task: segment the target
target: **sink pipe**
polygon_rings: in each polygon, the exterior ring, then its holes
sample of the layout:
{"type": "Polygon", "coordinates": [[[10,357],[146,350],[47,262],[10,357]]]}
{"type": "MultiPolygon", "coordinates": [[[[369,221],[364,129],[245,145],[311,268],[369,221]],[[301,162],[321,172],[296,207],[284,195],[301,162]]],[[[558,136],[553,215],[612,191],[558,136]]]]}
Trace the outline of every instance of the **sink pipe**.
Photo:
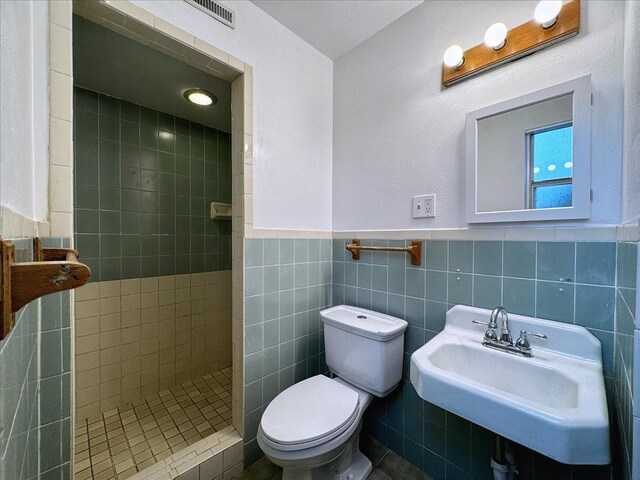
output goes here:
{"type": "Polygon", "coordinates": [[[493,470],[493,476],[494,480],[514,480],[515,476],[518,472],[515,462],[515,458],[508,441],[503,437],[499,435],[496,435],[495,442],[495,452],[491,459],[490,465],[493,470]]]}

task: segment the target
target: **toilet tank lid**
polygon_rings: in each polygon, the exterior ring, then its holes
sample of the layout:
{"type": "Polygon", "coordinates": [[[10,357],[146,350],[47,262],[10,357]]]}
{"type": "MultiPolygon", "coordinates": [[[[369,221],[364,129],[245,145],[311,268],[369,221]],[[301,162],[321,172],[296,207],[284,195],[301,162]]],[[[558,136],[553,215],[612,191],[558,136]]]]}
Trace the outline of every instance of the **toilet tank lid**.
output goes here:
{"type": "Polygon", "coordinates": [[[402,334],[406,329],[408,325],[406,321],[395,317],[362,308],[344,305],[340,305],[321,311],[321,315],[323,322],[344,330],[366,337],[381,341],[389,340],[402,334]]]}

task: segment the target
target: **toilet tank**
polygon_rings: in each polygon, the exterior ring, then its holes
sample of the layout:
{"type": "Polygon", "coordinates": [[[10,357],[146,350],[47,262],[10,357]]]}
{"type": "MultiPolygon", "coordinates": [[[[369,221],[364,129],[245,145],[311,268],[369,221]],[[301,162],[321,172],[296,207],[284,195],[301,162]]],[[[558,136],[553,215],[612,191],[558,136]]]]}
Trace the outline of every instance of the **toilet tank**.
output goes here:
{"type": "Polygon", "coordinates": [[[358,387],[379,397],[385,396],[393,390],[401,380],[403,368],[404,332],[407,327],[407,322],[401,319],[369,310],[345,305],[340,305],[322,311],[321,316],[324,326],[326,362],[330,371],[341,378],[358,387]]]}

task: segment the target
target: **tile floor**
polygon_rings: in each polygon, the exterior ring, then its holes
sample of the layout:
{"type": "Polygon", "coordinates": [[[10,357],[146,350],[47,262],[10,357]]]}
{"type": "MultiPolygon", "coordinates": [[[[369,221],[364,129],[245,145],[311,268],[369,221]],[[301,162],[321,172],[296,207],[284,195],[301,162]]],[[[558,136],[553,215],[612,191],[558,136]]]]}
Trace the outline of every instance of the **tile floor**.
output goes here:
{"type": "MultiPolygon", "coordinates": [[[[374,468],[367,480],[432,480],[431,477],[372,438],[363,435],[361,438],[361,451],[372,461],[374,468]]],[[[282,469],[271,462],[265,457],[244,471],[240,480],[281,480],[282,476],[282,469]]]]}
{"type": "Polygon", "coordinates": [[[92,480],[125,479],[188,446],[231,425],[231,367],[219,371],[161,392],[132,404],[106,412],[102,416],[81,421],[76,425],[75,440],[75,480],[92,480]]]}

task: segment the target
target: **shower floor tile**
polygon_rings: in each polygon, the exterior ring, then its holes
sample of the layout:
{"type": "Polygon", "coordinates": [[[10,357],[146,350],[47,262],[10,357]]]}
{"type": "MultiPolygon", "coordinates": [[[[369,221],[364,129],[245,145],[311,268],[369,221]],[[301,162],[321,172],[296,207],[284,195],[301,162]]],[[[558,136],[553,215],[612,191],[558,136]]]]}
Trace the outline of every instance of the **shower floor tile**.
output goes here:
{"type": "Polygon", "coordinates": [[[226,368],[161,392],[134,403],[106,412],[102,416],[81,421],[76,425],[75,468],[75,480],[96,479],[125,479],[182,449],[230,425],[231,421],[231,388],[232,368],[226,368]]]}

